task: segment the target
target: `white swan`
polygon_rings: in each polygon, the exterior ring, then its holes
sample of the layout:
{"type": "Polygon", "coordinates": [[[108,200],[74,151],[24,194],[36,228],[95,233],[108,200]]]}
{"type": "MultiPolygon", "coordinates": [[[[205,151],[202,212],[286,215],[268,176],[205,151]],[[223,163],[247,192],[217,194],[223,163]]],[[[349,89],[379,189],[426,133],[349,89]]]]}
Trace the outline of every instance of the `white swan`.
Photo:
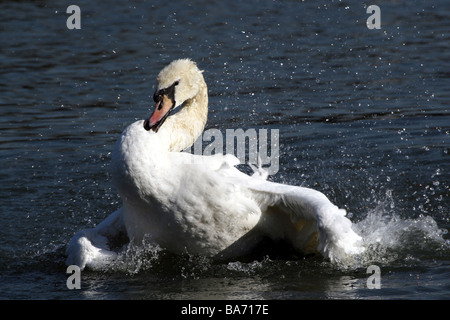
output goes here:
{"type": "Polygon", "coordinates": [[[284,240],[301,253],[319,252],[326,258],[337,260],[362,252],[361,239],[352,229],[352,223],[345,216],[346,212],[332,204],[325,195],[312,189],[269,182],[259,177],[246,175],[234,167],[240,161],[232,155],[201,156],[180,152],[193,144],[204,128],[207,119],[208,105],[207,87],[201,72],[190,59],[174,60],[158,74],[158,86],[154,97],[156,107],[149,120],[136,122],[127,127],[116,143],[112,156],[113,182],[123,202],[123,207],[112,214],[95,228],[80,231],[71,239],[66,252],[68,265],[74,264],[82,268],[103,268],[116,258],[117,252],[111,249],[111,241],[123,232],[135,243],[141,243],[145,236],[169,252],[205,255],[218,259],[231,260],[246,256],[265,237],[284,240]],[[175,107],[182,107],[176,114],[168,116],[175,107]]]}

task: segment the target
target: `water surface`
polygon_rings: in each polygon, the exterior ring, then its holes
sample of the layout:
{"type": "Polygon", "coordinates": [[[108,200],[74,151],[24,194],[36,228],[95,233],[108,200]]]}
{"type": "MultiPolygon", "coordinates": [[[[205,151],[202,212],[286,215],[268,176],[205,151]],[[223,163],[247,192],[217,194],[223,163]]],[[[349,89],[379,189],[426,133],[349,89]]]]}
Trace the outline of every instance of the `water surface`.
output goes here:
{"type": "Polygon", "coordinates": [[[406,299],[448,299],[450,290],[449,204],[450,100],[450,5],[444,0],[431,1],[381,2],[381,30],[368,30],[366,6],[355,1],[233,1],[173,1],[169,3],[108,1],[103,4],[80,1],[76,3],[81,9],[81,30],[68,30],[66,8],[72,3],[57,1],[0,2],[0,106],[0,151],[3,164],[0,168],[0,297],[4,299],[406,299]],[[209,88],[210,110],[207,129],[263,128],[280,130],[279,171],[269,180],[315,188],[323,192],[335,203],[347,210],[358,231],[363,234],[370,250],[356,265],[345,268],[320,259],[277,259],[270,257],[257,261],[216,265],[201,257],[173,257],[152,247],[143,252],[127,251],[119,268],[106,272],[82,272],[82,290],[67,290],[63,249],[76,231],[96,225],[122,204],[112,185],[109,169],[111,151],[122,130],[137,119],[148,117],[153,104],[152,98],[157,72],[171,60],[186,57],[193,58],[203,70],[209,88]],[[367,266],[374,264],[381,268],[381,289],[367,289],[367,266]]]}

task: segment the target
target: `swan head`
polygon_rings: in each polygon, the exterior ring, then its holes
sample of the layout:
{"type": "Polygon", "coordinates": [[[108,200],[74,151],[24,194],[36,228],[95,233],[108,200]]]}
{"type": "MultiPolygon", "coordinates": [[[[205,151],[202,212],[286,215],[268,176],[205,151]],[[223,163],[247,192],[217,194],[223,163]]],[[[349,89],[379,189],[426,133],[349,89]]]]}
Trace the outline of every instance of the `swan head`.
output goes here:
{"type": "Polygon", "coordinates": [[[153,112],[149,119],[144,122],[144,127],[147,131],[151,130],[157,132],[172,110],[181,105],[186,101],[195,97],[204,81],[202,73],[194,62],[189,59],[180,59],[172,62],[161,70],[157,78],[158,85],[153,98],[156,104],[153,112]]]}

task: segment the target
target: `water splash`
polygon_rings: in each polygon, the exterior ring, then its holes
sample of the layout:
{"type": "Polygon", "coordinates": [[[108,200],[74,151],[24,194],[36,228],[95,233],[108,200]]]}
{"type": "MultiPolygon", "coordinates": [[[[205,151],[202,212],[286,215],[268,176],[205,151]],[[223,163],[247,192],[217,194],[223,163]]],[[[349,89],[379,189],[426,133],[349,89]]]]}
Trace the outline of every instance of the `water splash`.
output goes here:
{"type": "Polygon", "coordinates": [[[435,220],[430,216],[420,215],[416,218],[408,219],[400,217],[396,210],[394,200],[391,191],[387,190],[385,199],[379,202],[373,210],[369,211],[364,219],[354,224],[353,228],[363,239],[363,245],[366,249],[361,255],[355,256],[351,262],[346,261],[347,265],[342,265],[339,267],[350,268],[356,268],[365,267],[371,264],[386,265],[403,265],[408,261],[428,260],[442,256],[448,255],[450,250],[450,241],[443,238],[448,231],[440,228],[435,220]]]}
{"type": "MultiPolygon", "coordinates": [[[[439,227],[436,221],[431,217],[422,214],[414,218],[405,218],[400,216],[399,210],[396,206],[392,192],[388,189],[383,200],[379,201],[374,209],[368,211],[363,219],[353,224],[353,228],[362,238],[362,246],[366,249],[363,253],[355,255],[349,255],[330,263],[324,263],[342,270],[356,270],[373,264],[381,266],[404,266],[447,257],[450,253],[450,240],[446,240],[445,236],[448,231],[439,227]]],[[[141,244],[132,243],[123,247],[114,263],[107,270],[123,272],[133,275],[147,271],[164,275],[170,274],[176,277],[177,275],[185,279],[196,279],[210,273],[236,274],[254,275],[264,269],[271,260],[267,257],[261,261],[246,262],[234,261],[222,266],[216,266],[210,258],[192,255],[188,253],[180,257],[171,255],[149,238],[145,238],[141,244]]]]}
{"type": "Polygon", "coordinates": [[[242,274],[249,275],[253,275],[259,271],[264,265],[266,263],[271,260],[267,257],[265,257],[263,261],[255,261],[248,263],[241,262],[239,261],[229,262],[226,266],[227,271],[242,274]]]}
{"type": "Polygon", "coordinates": [[[160,246],[149,239],[150,238],[145,237],[140,245],[132,242],[125,246],[120,252],[117,258],[114,262],[110,267],[109,270],[120,271],[125,272],[131,274],[136,274],[142,271],[150,269],[155,263],[159,261],[161,254],[163,250],[160,246]]]}

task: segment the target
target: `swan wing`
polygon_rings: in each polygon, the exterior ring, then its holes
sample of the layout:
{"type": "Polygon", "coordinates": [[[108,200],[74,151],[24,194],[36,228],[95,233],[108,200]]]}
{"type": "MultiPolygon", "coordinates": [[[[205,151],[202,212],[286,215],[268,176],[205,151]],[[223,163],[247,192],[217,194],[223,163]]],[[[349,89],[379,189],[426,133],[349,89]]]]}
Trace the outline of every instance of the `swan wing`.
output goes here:
{"type": "MultiPolygon", "coordinates": [[[[346,211],[337,207],[322,193],[313,189],[276,183],[264,180],[264,175],[256,173],[252,176],[246,175],[230,164],[229,158],[224,158],[225,165],[216,170],[217,179],[241,188],[258,206],[261,214],[258,224],[247,237],[248,241],[247,248],[251,247],[263,236],[268,236],[273,239],[281,239],[288,240],[297,250],[306,254],[316,252],[333,261],[341,261],[363,252],[362,239],[352,228],[352,223],[346,216],[346,211]]],[[[202,161],[207,161],[207,157],[203,157],[202,161]]],[[[239,248],[246,247],[240,243],[239,248]]]]}
{"type": "Polygon", "coordinates": [[[111,240],[116,239],[125,233],[125,229],[122,216],[122,208],[109,215],[107,218],[94,228],[84,229],[75,234],[70,241],[66,249],[66,265],[77,265],[82,270],[87,267],[91,269],[103,269],[117,258],[117,252],[111,250],[111,240]]]}
{"type": "MultiPolygon", "coordinates": [[[[223,256],[242,255],[251,250],[264,235],[274,239],[281,239],[288,240],[298,250],[305,253],[318,252],[332,261],[340,261],[362,252],[361,238],[352,228],[352,223],[346,216],[346,211],[337,207],[322,193],[313,189],[276,183],[264,180],[265,175],[261,175],[256,170],[254,175],[250,176],[238,170],[235,166],[240,161],[232,155],[198,156],[190,154],[183,154],[184,160],[200,162],[206,178],[218,185],[218,190],[235,190],[228,199],[221,199],[226,193],[208,194],[218,201],[222,201],[232,208],[243,210],[247,209],[249,215],[257,211],[258,223],[234,245],[223,256]]],[[[195,188],[207,188],[200,182],[195,184],[195,188]]],[[[206,194],[214,189],[205,190],[206,194]]],[[[240,223],[232,219],[231,223],[240,223]]]]}
{"type": "Polygon", "coordinates": [[[265,232],[273,237],[284,237],[291,241],[295,247],[306,253],[316,250],[326,258],[338,262],[360,253],[364,250],[361,243],[361,238],[352,228],[352,223],[346,216],[346,211],[337,207],[322,193],[314,189],[280,184],[267,181],[258,181],[254,179],[249,179],[248,186],[262,209],[262,214],[260,222],[260,226],[265,232]]]}

